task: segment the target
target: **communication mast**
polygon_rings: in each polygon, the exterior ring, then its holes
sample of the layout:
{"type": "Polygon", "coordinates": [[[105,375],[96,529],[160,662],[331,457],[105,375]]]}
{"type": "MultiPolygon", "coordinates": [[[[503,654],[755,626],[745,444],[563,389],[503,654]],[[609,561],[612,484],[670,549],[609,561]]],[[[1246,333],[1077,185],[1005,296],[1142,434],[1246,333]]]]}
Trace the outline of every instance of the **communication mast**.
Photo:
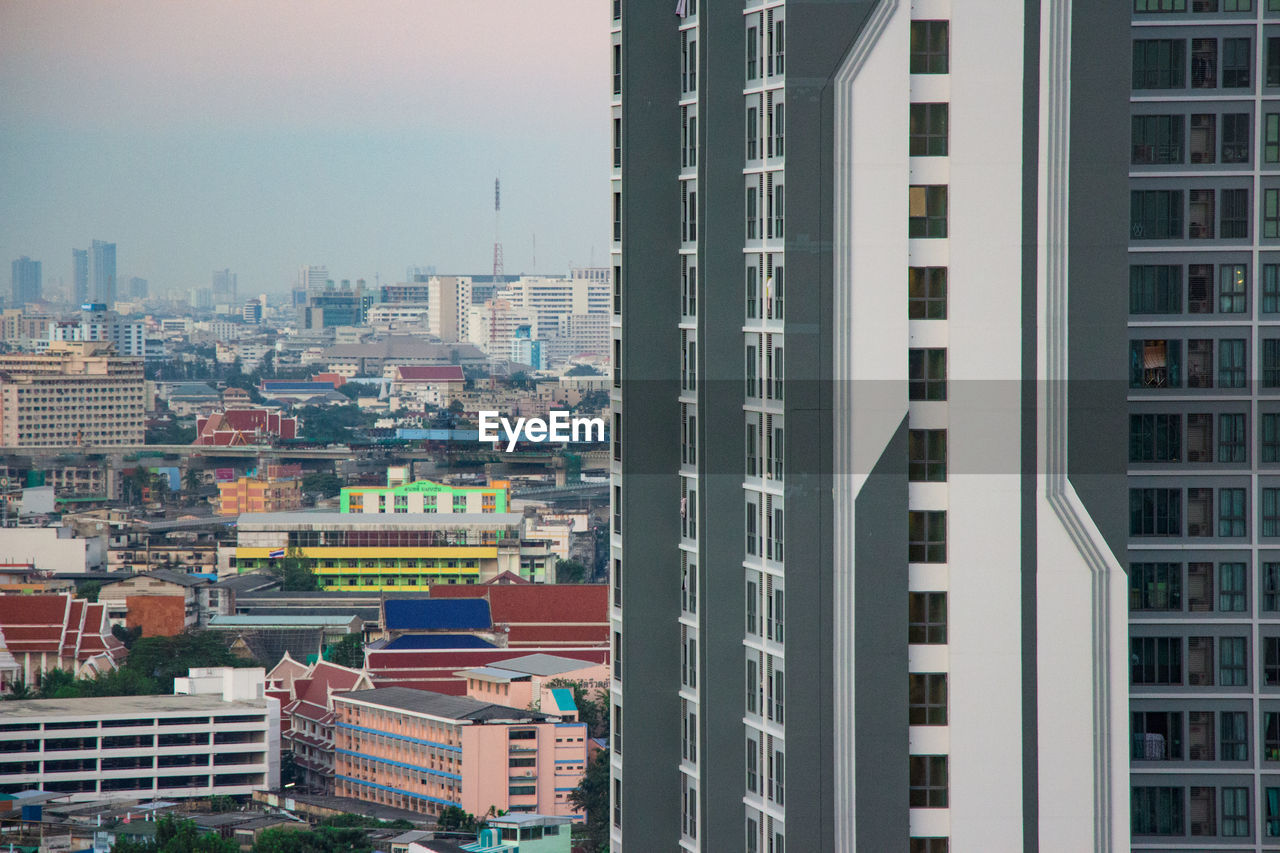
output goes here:
{"type": "MultiPolygon", "coordinates": [[[[495,178],[494,189],[495,235],[493,254],[493,264],[492,279],[493,289],[491,293],[496,295],[498,291],[500,278],[504,275],[503,249],[500,237],[500,178],[495,178]]],[[[489,353],[490,359],[494,358],[498,335],[498,323],[499,309],[498,300],[491,295],[490,300],[490,342],[489,353]]]]}

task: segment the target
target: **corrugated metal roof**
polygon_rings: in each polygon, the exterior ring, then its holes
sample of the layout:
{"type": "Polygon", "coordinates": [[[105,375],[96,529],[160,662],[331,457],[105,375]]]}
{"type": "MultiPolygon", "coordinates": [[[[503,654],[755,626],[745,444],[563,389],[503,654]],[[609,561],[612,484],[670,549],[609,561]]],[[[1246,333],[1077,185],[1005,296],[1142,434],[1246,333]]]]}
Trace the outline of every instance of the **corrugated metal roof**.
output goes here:
{"type": "Polygon", "coordinates": [[[328,615],[323,614],[309,615],[273,615],[269,616],[255,615],[225,615],[217,614],[212,616],[209,623],[211,627],[253,627],[286,626],[347,625],[359,617],[352,614],[328,615]]]}

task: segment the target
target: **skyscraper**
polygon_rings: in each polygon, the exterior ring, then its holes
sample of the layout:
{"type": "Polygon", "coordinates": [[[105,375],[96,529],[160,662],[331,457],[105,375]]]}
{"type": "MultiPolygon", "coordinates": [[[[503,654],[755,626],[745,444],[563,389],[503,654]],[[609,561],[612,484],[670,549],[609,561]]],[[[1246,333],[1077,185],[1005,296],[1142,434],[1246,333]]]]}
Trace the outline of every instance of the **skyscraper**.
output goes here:
{"type": "Polygon", "coordinates": [[[1124,529],[1124,240],[1125,10],[1112,2],[757,2],[741,5],[633,0],[613,3],[613,400],[611,848],[616,851],[1112,851],[1128,847],[1124,529]]]}
{"type": "Polygon", "coordinates": [[[326,266],[305,265],[300,267],[297,288],[309,294],[322,293],[327,287],[329,274],[326,266]]]}
{"type": "Polygon", "coordinates": [[[72,300],[74,304],[78,306],[89,302],[89,255],[88,250],[80,249],[73,249],[73,281],[72,300]]]}
{"type": "Polygon", "coordinates": [[[227,269],[213,271],[212,286],[214,304],[232,304],[237,302],[238,275],[227,269]]]}
{"type": "Polygon", "coordinates": [[[12,262],[11,306],[20,307],[29,302],[39,302],[42,296],[42,262],[34,261],[25,255],[12,262]]]}
{"type": "Polygon", "coordinates": [[[1129,543],[1133,849],[1273,850],[1280,835],[1280,520],[1280,331],[1280,255],[1276,252],[1280,229],[1280,102],[1280,10],[1275,3],[1142,2],[1133,4],[1132,35],[1129,296],[1129,543]]]}
{"type": "Polygon", "coordinates": [[[93,301],[112,307],[117,299],[116,244],[94,239],[91,246],[92,258],[92,287],[93,301]]]}

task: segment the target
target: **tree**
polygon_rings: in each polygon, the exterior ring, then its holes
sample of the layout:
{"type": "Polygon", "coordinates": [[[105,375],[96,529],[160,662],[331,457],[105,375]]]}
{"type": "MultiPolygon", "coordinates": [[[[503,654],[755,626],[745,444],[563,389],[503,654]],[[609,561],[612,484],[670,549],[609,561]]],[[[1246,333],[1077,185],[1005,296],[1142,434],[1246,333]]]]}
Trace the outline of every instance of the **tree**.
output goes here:
{"type": "Polygon", "coordinates": [[[556,583],[583,583],[586,575],[586,567],[580,562],[576,560],[556,560],[555,570],[556,583]]]}
{"type": "Polygon", "coordinates": [[[36,698],[35,692],[29,687],[25,681],[20,680],[15,682],[11,685],[10,692],[3,697],[6,700],[23,700],[36,698]]]}
{"type": "Polygon", "coordinates": [[[103,582],[94,580],[81,582],[76,589],[76,593],[77,597],[83,598],[91,602],[97,602],[99,593],[103,582]]]}
{"type": "Polygon", "coordinates": [[[329,648],[329,660],[336,664],[354,669],[361,669],[364,664],[364,652],[361,634],[347,634],[341,640],[329,648]]]}
{"type": "Polygon", "coordinates": [[[456,806],[445,806],[437,818],[437,826],[441,831],[472,832],[478,831],[484,824],[473,815],[456,806]]]}
{"type": "Polygon", "coordinates": [[[201,833],[193,821],[165,814],[156,823],[156,833],[154,839],[136,839],[126,838],[115,841],[110,853],[239,853],[238,845],[212,832],[201,833]]]}
{"type": "Polygon", "coordinates": [[[319,583],[308,561],[296,547],[290,547],[285,557],[274,560],[269,564],[267,571],[282,582],[281,591],[307,592],[319,590],[319,583]]]}
{"type": "Polygon", "coordinates": [[[142,626],[136,626],[131,629],[121,625],[115,625],[112,629],[113,635],[124,644],[127,649],[132,648],[135,642],[141,637],[142,631],[142,626]]]}
{"type": "Polygon", "coordinates": [[[508,384],[511,388],[523,390],[527,390],[530,386],[530,380],[528,374],[524,371],[518,371],[508,376],[508,384]]]}
{"type": "Polygon", "coordinates": [[[193,494],[199,491],[203,483],[203,478],[201,472],[195,468],[188,468],[183,475],[183,488],[189,493],[193,494]]]}
{"type": "Polygon", "coordinates": [[[331,472],[314,472],[303,476],[301,485],[304,493],[321,497],[333,497],[339,494],[343,485],[342,480],[335,474],[331,472]]]}
{"type": "Polygon", "coordinates": [[[565,375],[570,376],[601,376],[605,374],[590,365],[584,364],[578,364],[570,368],[565,375]]]}
{"type": "Polygon", "coordinates": [[[587,770],[578,786],[568,794],[568,801],[579,811],[587,814],[586,827],[587,850],[597,853],[608,849],[609,833],[609,787],[610,781],[609,752],[603,749],[597,755],[595,760],[588,765],[587,770]]]}
{"type": "Polygon", "coordinates": [[[314,831],[283,828],[275,828],[264,831],[252,848],[253,853],[370,853],[372,846],[366,832],[360,828],[348,827],[318,826],[314,831]]]}

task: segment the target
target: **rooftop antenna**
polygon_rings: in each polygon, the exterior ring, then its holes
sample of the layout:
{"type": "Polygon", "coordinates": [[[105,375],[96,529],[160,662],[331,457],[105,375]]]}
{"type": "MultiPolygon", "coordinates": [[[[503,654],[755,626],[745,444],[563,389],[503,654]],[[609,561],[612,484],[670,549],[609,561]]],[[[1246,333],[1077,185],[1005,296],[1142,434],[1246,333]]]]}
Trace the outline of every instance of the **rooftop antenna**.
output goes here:
{"type": "MultiPolygon", "coordinates": [[[[492,276],[493,292],[496,294],[500,279],[504,274],[503,248],[500,238],[500,178],[495,178],[494,187],[495,234],[493,254],[493,267],[492,276]]],[[[498,300],[490,299],[490,336],[489,357],[493,358],[498,336],[498,321],[499,311],[498,300]]]]}

